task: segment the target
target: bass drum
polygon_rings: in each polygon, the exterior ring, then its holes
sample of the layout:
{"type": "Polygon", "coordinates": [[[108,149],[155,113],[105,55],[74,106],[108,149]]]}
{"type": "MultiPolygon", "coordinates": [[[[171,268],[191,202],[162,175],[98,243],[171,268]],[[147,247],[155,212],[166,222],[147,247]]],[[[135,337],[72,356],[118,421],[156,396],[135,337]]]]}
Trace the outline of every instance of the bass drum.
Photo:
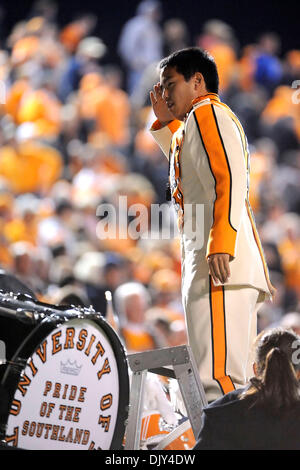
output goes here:
{"type": "Polygon", "coordinates": [[[57,316],[45,318],[34,327],[12,358],[3,377],[1,385],[2,389],[7,395],[8,403],[6,416],[2,417],[2,430],[4,425],[6,446],[25,449],[70,450],[117,450],[122,448],[129,403],[129,381],[126,355],[118,336],[106,321],[98,314],[84,316],[79,314],[78,318],[65,314],[63,320],[57,316]]]}

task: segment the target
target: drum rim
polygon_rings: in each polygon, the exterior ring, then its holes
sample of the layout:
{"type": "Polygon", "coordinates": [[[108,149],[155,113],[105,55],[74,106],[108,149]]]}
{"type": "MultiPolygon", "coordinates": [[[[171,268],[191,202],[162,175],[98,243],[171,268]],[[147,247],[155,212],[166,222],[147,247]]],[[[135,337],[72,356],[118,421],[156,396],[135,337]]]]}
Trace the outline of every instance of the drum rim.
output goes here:
{"type": "Polygon", "coordinates": [[[129,373],[128,374],[129,366],[126,351],[118,335],[114,330],[102,316],[98,316],[95,323],[99,323],[99,327],[103,327],[104,331],[111,340],[111,345],[114,352],[119,374],[119,399],[117,416],[117,420],[110,448],[109,450],[121,450],[123,447],[123,443],[126,427],[126,423],[128,418],[130,390],[129,373]]]}
{"type": "Polygon", "coordinates": [[[16,372],[13,365],[8,365],[0,384],[5,387],[9,395],[9,401],[7,414],[4,425],[7,426],[10,408],[20,379],[20,376],[26,365],[28,360],[38,347],[41,342],[53,331],[60,326],[72,320],[86,320],[93,322],[101,328],[108,338],[111,347],[113,351],[117,366],[119,383],[119,395],[117,417],[114,431],[109,450],[122,450],[126,427],[126,422],[128,418],[130,389],[129,376],[128,372],[129,368],[126,351],[118,335],[101,314],[92,314],[85,317],[79,312],[78,317],[72,316],[68,317],[67,313],[64,313],[63,318],[53,317],[50,316],[45,318],[34,327],[18,348],[11,359],[14,363],[21,353],[21,358],[25,360],[25,365],[21,367],[19,373],[16,372]],[[29,346],[33,341],[35,346],[29,346]]]}

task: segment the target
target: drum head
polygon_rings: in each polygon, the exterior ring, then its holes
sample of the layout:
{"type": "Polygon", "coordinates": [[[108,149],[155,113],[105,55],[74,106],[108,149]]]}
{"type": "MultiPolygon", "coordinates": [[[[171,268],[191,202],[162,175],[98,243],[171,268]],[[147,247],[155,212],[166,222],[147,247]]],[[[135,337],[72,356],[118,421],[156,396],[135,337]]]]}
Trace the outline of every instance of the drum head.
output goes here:
{"type": "Polygon", "coordinates": [[[71,319],[61,324],[52,326],[49,333],[49,322],[40,325],[24,344],[18,355],[22,358],[26,355],[27,363],[20,376],[15,379],[16,374],[13,367],[9,368],[3,380],[3,386],[10,390],[10,408],[7,421],[6,438],[7,445],[25,449],[74,450],[96,450],[121,449],[124,435],[129,403],[129,384],[127,360],[121,342],[112,328],[100,316],[95,319],[71,319]]]}

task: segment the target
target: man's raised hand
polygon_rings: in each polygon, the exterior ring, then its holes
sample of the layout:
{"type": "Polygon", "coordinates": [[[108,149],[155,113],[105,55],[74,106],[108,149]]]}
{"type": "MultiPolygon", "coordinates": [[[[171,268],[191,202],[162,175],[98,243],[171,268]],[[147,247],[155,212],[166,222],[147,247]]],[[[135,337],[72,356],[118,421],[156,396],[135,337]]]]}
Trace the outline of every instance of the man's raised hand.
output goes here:
{"type": "Polygon", "coordinates": [[[150,98],[153,109],[154,112],[157,118],[163,126],[167,125],[170,121],[174,120],[174,116],[172,114],[169,110],[165,101],[162,95],[162,89],[160,84],[159,82],[155,85],[154,85],[153,89],[150,93],[150,98]]]}

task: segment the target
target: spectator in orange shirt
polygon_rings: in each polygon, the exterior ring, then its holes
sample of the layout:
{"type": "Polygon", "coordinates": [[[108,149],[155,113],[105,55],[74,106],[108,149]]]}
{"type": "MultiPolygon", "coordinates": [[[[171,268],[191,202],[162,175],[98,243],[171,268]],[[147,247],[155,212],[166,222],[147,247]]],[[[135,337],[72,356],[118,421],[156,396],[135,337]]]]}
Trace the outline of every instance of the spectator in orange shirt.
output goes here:
{"type": "Polygon", "coordinates": [[[59,37],[60,41],[68,52],[71,54],[75,53],[78,46],[81,40],[89,34],[95,28],[97,21],[96,16],[92,14],[88,14],[76,18],[70,23],[65,26],[62,30],[59,37]]]}
{"type": "Polygon", "coordinates": [[[53,148],[39,142],[32,137],[33,130],[31,125],[18,127],[17,139],[13,138],[0,148],[0,174],[9,184],[13,192],[17,194],[28,192],[33,192],[45,194],[59,177],[62,170],[62,158],[59,152],[53,148]]]}
{"type": "Polygon", "coordinates": [[[4,111],[11,116],[14,122],[18,124],[18,114],[21,101],[25,93],[31,90],[31,86],[27,77],[22,77],[15,81],[7,92],[6,101],[4,105],[4,111]]]}
{"type": "Polygon", "coordinates": [[[220,92],[226,91],[232,81],[237,64],[236,49],[237,45],[232,28],[227,24],[219,20],[209,20],[204,26],[202,35],[198,39],[197,46],[206,50],[212,55],[216,63],[218,70],[220,83],[219,88],[220,92]]]}
{"type": "Polygon", "coordinates": [[[104,73],[105,85],[103,85],[97,101],[96,112],[96,127],[95,131],[96,135],[92,135],[92,140],[100,133],[106,135],[112,145],[121,148],[125,147],[129,144],[130,132],[130,105],[128,95],[120,88],[121,84],[121,77],[120,70],[116,67],[109,66],[104,69],[104,73]]]}
{"type": "Polygon", "coordinates": [[[42,86],[30,89],[25,93],[23,95],[18,107],[17,118],[17,122],[20,124],[29,122],[34,124],[34,129],[35,135],[43,138],[44,139],[57,139],[61,126],[61,104],[57,98],[54,91],[51,87],[50,77],[44,76],[40,84],[42,86]]]}
{"type": "Polygon", "coordinates": [[[6,223],[3,228],[3,233],[9,242],[12,243],[23,241],[30,243],[33,247],[37,245],[37,233],[38,215],[37,217],[39,200],[31,194],[24,194],[15,199],[15,210],[14,215],[11,220],[6,223]]]}
{"type": "Polygon", "coordinates": [[[152,330],[151,332],[145,321],[146,310],[149,308],[151,300],[148,291],[142,284],[134,282],[130,282],[121,285],[116,290],[114,294],[114,301],[119,319],[120,329],[121,334],[125,342],[125,346],[128,352],[139,352],[154,349],[156,345],[152,330]]]}

